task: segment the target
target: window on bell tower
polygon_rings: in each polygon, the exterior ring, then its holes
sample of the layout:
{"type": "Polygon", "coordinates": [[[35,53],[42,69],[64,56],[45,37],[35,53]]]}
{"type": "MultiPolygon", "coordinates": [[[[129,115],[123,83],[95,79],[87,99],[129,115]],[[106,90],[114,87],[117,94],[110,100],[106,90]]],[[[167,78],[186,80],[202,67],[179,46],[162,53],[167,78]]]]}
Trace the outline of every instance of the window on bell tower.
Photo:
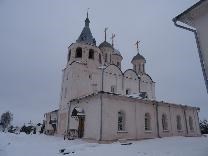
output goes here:
{"type": "Polygon", "coordinates": [[[105,55],[105,62],[107,62],[107,52],[105,55]]]}
{"type": "Polygon", "coordinates": [[[101,54],[99,54],[99,63],[102,64],[101,54]]]}
{"type": "Polygon", "coordinates": [[[91,59],[94,59],[94,51],[95,50],[91,49],[89,51],[89,57],[87,58],[91,59]]]}
{"type": "Polygon", "coordinates": [[[79,47],[76,49],[76,53],[75,57],[78,58],[82,58],[82,49],[83,48],[79,47]]]}

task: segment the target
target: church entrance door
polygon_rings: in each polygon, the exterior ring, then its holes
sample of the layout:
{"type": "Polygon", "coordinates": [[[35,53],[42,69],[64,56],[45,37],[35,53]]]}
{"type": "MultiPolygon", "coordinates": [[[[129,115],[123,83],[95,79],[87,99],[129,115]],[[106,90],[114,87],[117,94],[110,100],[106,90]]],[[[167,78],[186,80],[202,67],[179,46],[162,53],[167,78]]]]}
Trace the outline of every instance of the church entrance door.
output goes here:
{"type": "Polygon", "coordinates": [[[84,134],[84,117],[79,117],[79,121],[78,130],[78,138],[82,138],[84,134]]]}

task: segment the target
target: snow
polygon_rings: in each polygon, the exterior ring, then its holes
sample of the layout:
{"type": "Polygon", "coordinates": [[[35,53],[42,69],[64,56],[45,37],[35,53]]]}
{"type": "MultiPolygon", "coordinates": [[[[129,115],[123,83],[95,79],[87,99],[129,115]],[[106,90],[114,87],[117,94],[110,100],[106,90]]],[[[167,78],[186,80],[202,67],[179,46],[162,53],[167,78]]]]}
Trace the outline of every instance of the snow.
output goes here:
{"type": "Polygon", "coordinates": [[[133,144],[122,145],[118,142],[108,144],[88,143],[84,141],[80,140],[63,140],[63,138],[53,136],[39,135],[27,135],[23,133],[18,135],[9,133],[0,133],[0,156],[21,156],[25,155],[32,156],[62,156],[64,152],[66,156],[72,156],[70,155],[79,156],[126,156],[208,156],[208,137],[177,137],[161,138],[145,140],[135,141],[127,141],[133,144]],[[58,152],[62,149],[65,149],[63,153],[58,152]]]}

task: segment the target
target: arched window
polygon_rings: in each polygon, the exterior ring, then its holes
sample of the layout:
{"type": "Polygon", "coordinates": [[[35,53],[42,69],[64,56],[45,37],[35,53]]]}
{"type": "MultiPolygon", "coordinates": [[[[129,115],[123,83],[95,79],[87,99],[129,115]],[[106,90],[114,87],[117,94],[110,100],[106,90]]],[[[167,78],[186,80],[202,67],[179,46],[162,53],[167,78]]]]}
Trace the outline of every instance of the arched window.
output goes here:
{"type": "Polygon", "coordinates": [[[149,113],[145,113],[145,131],[147,131],[151,130],[151,117],[149,113]]]}
{"type": "Polygon", "coordinates": [[[162,126],[163,130],[168,130],[168,125],[167,116],[168,115],[164,114],[162,116],[162,126]]]}
{"type": "Polygon", "coordinates": [[[99,54],[99,63],[102,64],[101,54],[99,54]]]}
{"type": "Polygon", "coordinates": [[[112,85],[114,86],[111,86],[111,91],[112,93],[116,93],[116,86],[112,85]]]}
{"type": "Polygon", "coordinates": [[[178,115],[176,116],[177,126],[177,130],[181,130],[182,128],[181,122],[181,118],[180,115],[178,115]]]}
{"type": "Polygon", "coordinates": [[[117,67],[120,67],[120,62],[117,62],[117,67]]]}
{"type": "Polygon", "coordinates": [[[125,113],[123,111],[119,111],[118,114],[118,131],[125,131],[125,113]]]}
{"type": "Polygon", "coordinates": [[[143,63],[143,72],[145,72],[145,65],[143,63]]]}
{"type": "Polygon", "coordinates": [[[107,52],[105,55],[105,62],[107,62],[107,52]]]}
{"type": "Polygon", "coordinates": [[[126,95],[130,95],[131,93],[131,89],[127,88],[129,89],[126,89],[126,95]]]}
{"type": "Polygon", "coordinates": [[[69,63],[71,55],[71,50],[69,50],[68,55],[68,59],[67,59],[69,63]]]}
{"type": "Polygon", "coordinates": [[[189,116],[189,126],[191,131],[193,131],[194,130],[193,125],[193,120],[191,116],[189,116]]]}
{"type": "Polygon", "coordinates": [[[87,58],[91,59],[94,59],[94,51],[95,50],[91,49],[89,51],[89,57],[87,58]]]}
{"type": "Polygon", "coordinates": [[[75,57],[78,58],[82,58],[82,49],[83,48],[79,47],[76,49],[76,53],[75,57]]]}

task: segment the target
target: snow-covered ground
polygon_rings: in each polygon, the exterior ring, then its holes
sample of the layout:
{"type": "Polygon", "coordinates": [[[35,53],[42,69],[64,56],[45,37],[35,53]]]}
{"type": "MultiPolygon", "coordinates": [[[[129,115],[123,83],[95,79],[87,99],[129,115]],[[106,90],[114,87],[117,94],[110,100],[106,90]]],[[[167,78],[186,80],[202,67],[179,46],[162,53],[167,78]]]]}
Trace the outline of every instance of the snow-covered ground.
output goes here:
{"type": "Polygon", "coordinates": [[[21,134],[17,135],[8,133],[0,133],[0,156],[59,156],[64,155],[58,150],[65,148],[65,156],[127,156],[208,156],[208,137],[174,137],[157,139],[153,139],[138,141],[131,141],[132,144],[128,145],[122,145],[118,142],[110,144],[105,144],[89,143],[79,140],[68,141],[58,137],[41,135],[29,135],[21,134]]]}

